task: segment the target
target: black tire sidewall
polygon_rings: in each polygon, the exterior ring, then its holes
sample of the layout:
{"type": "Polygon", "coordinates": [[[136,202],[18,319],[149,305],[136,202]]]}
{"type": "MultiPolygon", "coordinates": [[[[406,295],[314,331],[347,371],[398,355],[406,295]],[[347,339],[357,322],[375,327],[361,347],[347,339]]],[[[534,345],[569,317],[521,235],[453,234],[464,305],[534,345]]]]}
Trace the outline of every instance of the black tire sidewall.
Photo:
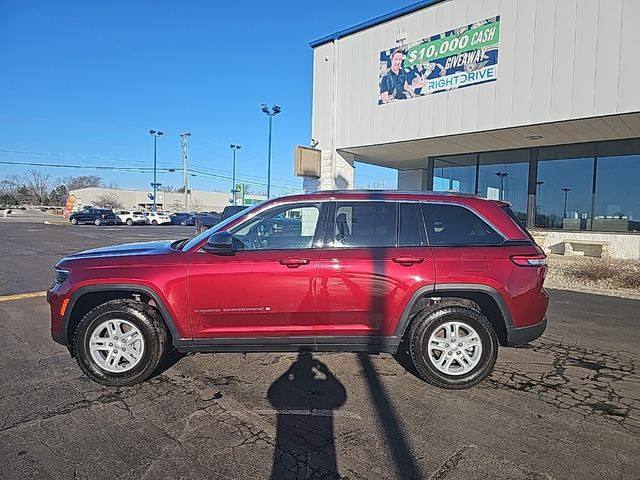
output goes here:
{"type": "Polygon", "coordinates": [[[409,346],[410,354],[414,365],[419,375],[428,382],[441,387],[453,389],[467,388],[477,384],[490,374],[494,367],[497,358],[498,342],[496,334],[490,323],[479,311],[463,306],[444,306],[443,308],[432,310],[422,315],[418,314],[411,330],[409,346]],[[471,371],[463,375],[447,375],[436,368],[428,357],[425,347],[432,333],[444,324],[451,321],[459,321],[467,324],[475,330],[480,337],[482,345],[482,352],[480,361],[471,371]]]}
{"type": "MultiPolygon", "coordinates": [[[[78,363],[85,374],[98,383],[109,386],[126,386],[138,383],[149,377],[154,371],[164,354],[166,341],[158,327],[159,320],[150,312],[137,306],[130,305],[130,301],[111,301],[97,307],[88,313],[81,321],[74,336],[74,349],[78,363]],[[142,359],[134,368],[126,372],[120,373],[107,372],[99,367],[94,361],[89,351],[88,345],[91,334],[97,326],[107,320],[116,318],[126,320],[134,324],[140,331],[144,337],[145,349],[142,359]]],[[[164,328],[161,324],[159,328],[164,328]]]]}

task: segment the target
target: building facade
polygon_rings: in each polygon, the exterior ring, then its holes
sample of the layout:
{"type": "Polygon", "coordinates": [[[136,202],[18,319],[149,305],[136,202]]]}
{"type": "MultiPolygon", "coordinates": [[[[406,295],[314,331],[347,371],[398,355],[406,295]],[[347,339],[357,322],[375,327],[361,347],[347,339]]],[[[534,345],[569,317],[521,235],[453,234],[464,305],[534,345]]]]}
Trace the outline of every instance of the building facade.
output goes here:
{"type": "MultiPolygon", "coordinates": [[[[306,189],[352,188],[357,161],[398,169],[398,189],[407,190],[461,191],[511,202],[518,217],[531,229],[552,232],[570,232],[575,237],[589,238],[597,232],[631,235],[640,231],[640,63],[635,52],[640,44],[640,3],[636,0],[426,0],[312,42],[314,61],[312,136],[322,151],[321,178],[304,180],[306,189]]],[[[622,256],[640,258],[640,240],[626,239],[631,249],[622,256]]]]}
{"type": "MultiPolygon", "coordinates": [[[[72,210],[76,211],[85,207],[102,205],[106,199],[118,202],[121,206],[116,209],[139,211],[151,211],[154,202],[149,198],[148,191],[144,190],[111,189],[107,188],[92,187],[75,190],[70,192],[76,199],[72,210]]],[[[159,191],[156,206],[157,210],[173,213],[186,211],[195,212],[212,211],[221,212],[225,206],[230,205],[230,194],[222,192],[190,191],[186,209],[184,193],[159,191]]],[[[236,200],[237,204],[251,205],[262,201],[266,198],[263,196],[241,193],[236,200]]]]}

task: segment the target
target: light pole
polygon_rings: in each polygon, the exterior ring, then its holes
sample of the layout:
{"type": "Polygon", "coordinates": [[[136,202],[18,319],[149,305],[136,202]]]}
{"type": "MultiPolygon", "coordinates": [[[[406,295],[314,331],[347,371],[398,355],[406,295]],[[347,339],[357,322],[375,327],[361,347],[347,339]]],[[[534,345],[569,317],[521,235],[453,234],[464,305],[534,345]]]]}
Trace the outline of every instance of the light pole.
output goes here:
{"type": "Polygon", "coordinates": [[[181,137],[181,141],[183,149],[183,167],[184,197],[184,211],[187,212],[188,210],[188,195],[189,191],[188,170],[188,140],[191,135],[190,131],[179,135],[181,137]]]}
{"type": "Polygon", "coordinates": [[[572,189],[568,187],[564,187],[560,189],[564,192],[564,203],[563,218],[567,218],[567,198],[568,192],[572,190],[572,189]]]}
{"type": "Polygon", "coordinates": [[[271,166],[271,154],[272,132],[272,118],[276,115],[281,112],[282,108],[277,104],[273,106],[271,110],[269,108],[266,104],[261,104],[260,107],[262,112],[266,114],[269,118],[269,128],[268,151],[268,165],[267,188],[267,199],[270,198],[270,194],[271,166]]]}
{"type": "Polygon", "coordinates": [[[236,196],[237,192],[236,185],[236,151],[242,148],[240,145],[233,144],[229,145],[232,150],[233,154],[232,177],[232,187],[231,191],[232,195],[232,203],[235,207],[236,203],[236,196]]]}
{"type": "Polygon", "coordinates": [[[500,178],[500,200],[503,201],[504,199],[504,179],[509,175],[508,172],[497,172],[494,174],[500,178]]]}
{"type": "Polygon", "coordinates": [[[152,130],[148,131],[154,138],[154,174],[153,183],[150,184],[153,188],[153,204],[152,211],[157,211],[157,188],[162,184],[157,182],[157,147],[156,142],[157,144],[157,138],[163,135],[164,133],[160,131],[152,130]]]}

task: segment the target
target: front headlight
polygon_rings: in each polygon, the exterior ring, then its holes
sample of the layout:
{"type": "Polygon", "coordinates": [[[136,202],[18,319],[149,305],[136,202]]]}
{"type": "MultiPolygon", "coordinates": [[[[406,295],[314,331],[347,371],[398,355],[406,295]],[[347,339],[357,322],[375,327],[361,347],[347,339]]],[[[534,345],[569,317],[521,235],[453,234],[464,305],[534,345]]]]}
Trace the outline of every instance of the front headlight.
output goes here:
{"type": "Polygon", "coordinates": [[[70,275],[70,271],[62,269],[55,269],[55,282],[60,284],[64,282],[68,277],[70,275]]]}

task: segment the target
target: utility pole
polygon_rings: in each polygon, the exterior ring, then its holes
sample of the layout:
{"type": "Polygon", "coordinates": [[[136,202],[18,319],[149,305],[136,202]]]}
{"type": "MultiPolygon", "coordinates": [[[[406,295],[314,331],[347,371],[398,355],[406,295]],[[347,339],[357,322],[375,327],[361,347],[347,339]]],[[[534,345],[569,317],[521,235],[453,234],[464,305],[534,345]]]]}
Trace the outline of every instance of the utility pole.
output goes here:
{"type": "Polygon", "coordinates": [[[189,180],[188,169],[188,140],[191,135],[192,134],[188,132],[184,132],[186,133],[180,134],[183,151],[183,155],[184,189],[184,211],[187,212],[188,210],[188,196],[189,188],[188,184],[189,180]]]}

